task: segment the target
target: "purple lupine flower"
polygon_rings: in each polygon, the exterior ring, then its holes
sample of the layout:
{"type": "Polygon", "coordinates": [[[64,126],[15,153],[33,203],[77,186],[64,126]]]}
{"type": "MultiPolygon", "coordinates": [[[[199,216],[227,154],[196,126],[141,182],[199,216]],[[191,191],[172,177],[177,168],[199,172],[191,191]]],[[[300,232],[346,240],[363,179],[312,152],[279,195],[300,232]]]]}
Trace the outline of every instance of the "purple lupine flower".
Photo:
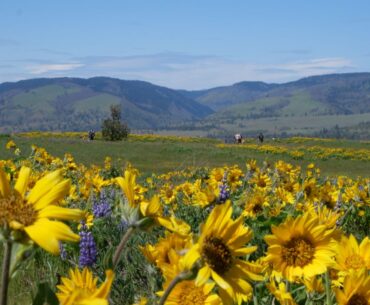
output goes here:
{"type": "Polygon", "coordinates": [[[61,242],[59,242],[60,256],[63,261],[67,259],[67,253],[64,246],[61,242]]]}
{"type": "Polygon", "coordinates": [[[220,192],[219,196],[218,201],[222,203],[226,201],[230,197],[230,193],[227,185],[225,184],[223,184],[219,186],[220,190],[220,192]]]}
{"type": "Polygon", "coordinates": [[[107,202],[99,202],[93,204],[92,211],[95,218],[101,218],[105,217],[110,216],[111,212],[111,207],[109,203],[107,202]]]}
{"type": "Polygon", "coordinates": [[[90,267],[96,262],[97,256],[97,251],[95,241],[92,234],[88,229],[86,225],[83,225],[81,230],[79,233],[80,237],[80,241],[79,248],[80,246],[79,266],[82,267],[90,267]]]}
{"type": "Polygon", "coordinates": [[[98,200],[94,201],[92,209],[93,214],[95,218],[101,218],[105,217],[110,216],[112,211],[111,206],[109,203],[108,198],[105,191],[104,190],[101,192],[100,199],[98,200]]]}

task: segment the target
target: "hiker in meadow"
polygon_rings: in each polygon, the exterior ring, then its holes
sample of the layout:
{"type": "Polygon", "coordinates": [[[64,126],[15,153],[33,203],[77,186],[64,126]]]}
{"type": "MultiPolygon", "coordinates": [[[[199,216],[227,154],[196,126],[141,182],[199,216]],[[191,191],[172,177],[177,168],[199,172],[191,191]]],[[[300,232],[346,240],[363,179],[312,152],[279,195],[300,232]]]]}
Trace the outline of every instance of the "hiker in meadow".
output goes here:
{"type": "Polygon", "coordinates": [[[240,134],[235,134],[234,136],[234,140],[235,144],[242,144],[242,135],[240,134]]]}
{"type": "Polygon", "coordinates": [[[95,131],[91,129],[88,134],[88,139],[89,141],[93,141],[95,137],[95,131]]]}
{"type": "Polygon", "coordinates": [[[263,144],[264,138],[264,136],[262,132],[258,135],[258,138],[261,144],[262,142],[263,144]]]}

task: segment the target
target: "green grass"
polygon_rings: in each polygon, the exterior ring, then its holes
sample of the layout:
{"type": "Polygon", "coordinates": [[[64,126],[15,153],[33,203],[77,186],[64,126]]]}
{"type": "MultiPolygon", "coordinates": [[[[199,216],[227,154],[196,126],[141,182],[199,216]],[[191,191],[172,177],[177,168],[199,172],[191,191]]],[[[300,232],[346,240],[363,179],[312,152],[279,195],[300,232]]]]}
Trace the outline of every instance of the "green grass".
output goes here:
{"type": "MultiPolygon", "coordinates": [[[[284,155],[273,155],[234,147],[226,148],[217,148],[211,140],[197,143],[181,142],[173,142],[160,140],[150,141],[132,140],[120,142],[105,142],[100,140],[91,142],[72,138],[26,138],[14,136],[13,139],[21,150],[24,157],[30,153],[30,146],[34,144],[45,148],[51,154],[62,158],[65,153],[70,153],[74,156],[76,161],[86,165],[93,164],[102,165],[106,156],[110,156],[118,167],[122,167],[129,162],[144,174],[159,173],[184,169],[190,166],[203,166],[212,167],[237,164],[245,169],[245,162],[249,159],[255,159],[260,162],[266,161],[272,163],[280,159],[303,167],[313,162],[321,169],[324,176],[345,175],[353,177],[369,175],[370,167],[370,162],[354,160],[313,160],[308,156],[303,160],[296,160],[284,155]]],[[[313,141],[311,142],[297,144],[285,142],[282,145],[294,148],[296,145],[303,146],[319,145],[328,147],[369,148],[370,144],[353,141],[347,141],[321,142],[313,141]]],[[[12,152],[5,149],[5,145],[9,138],[0,136],[0,159],[6,159],[12,157],[12,152]]]]}
{"type": "MultiPolygon", "coordinates": [[[[284,132],[291,135],[298,134],[311,135],[325,128],[331,129],[338,125],[341,127],[347,127],[356,125],[362,122],[370,122],[370,113],[346,115],[319,115],[295,116],[265,117],[254,119],[246,119],[241,112],[240,116],[231,117],[233,116],[218,117],[216,118],[210,117],[198,123],[193,124],[195,127],[189,132],[182,132],[182,134],[189,134],[189,133],[201,135],[214,134],[227,134],[232,135],[237,132],[244,134],[257,134],[261,131],[270,134],[280,134],[284,132]],[[214,127],[202,130],[202,127],[209,125],[214,127]]],[[[173,130],[174,133],[181,133],[181,130],[173,130]]]]}

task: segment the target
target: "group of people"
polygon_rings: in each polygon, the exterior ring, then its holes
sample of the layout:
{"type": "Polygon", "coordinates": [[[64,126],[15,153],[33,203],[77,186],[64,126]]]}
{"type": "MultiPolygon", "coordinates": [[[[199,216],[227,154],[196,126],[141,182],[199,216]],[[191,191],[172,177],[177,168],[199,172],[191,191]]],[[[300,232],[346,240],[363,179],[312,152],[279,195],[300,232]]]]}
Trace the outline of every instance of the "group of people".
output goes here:
{"type": "MultiPolygon", "coordinates": [[[[234,143],[237,144],[241,144],[243,143],[243,139],[242,135],[238,133],[234,135],[234,143]]],[[[262,132],[258,135],[258,138],[261,144],[264,140],[264,136],[262,132]]]]}

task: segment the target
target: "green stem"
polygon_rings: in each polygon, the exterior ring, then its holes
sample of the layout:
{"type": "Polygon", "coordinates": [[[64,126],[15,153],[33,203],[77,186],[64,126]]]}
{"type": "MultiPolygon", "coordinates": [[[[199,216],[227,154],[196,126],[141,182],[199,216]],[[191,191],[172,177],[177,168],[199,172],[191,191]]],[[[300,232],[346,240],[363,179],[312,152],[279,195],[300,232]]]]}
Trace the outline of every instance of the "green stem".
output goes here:
{"type": "Polygon", "coordinates": [[[305,303],[305,305],[308,305],[312,302],[311,301],[310,293],[306,292],[306,296],[307,296],[305,303]]]}
{"type": "Polygon", "coordinates": [[[326,300],[326,305],[332,305],[331,292],[331,284],[330,279],[329,272],[328,270],[325,274],[325,284],[326,300]]]}
{"type": "Polygon", "coordinates": [[[191,272],[181,273],[174,278],[166,289],[159,302],[158,305],[163,305],[171,292],[177,284],[192,275],[193,273],[190,271],[191,272]]]}
{"type": "Polygon", "coordinates": [[[113,270],[115,268],[119,261],[122,251],[123,251],[126,244],[129,239],[134,231],[135,231],[135,227],[132,226],[128,228],[128,229],[122,238],[113,256],[112,262],[113,266],[113,270]]]}
{"type": "Polygon", "coordinates": [[[258,305],[258,301],[256,296],[254,293],[253,298],[253,303],[254,305],[258,305]]]}
{"type": "Polygon", "coordinates": [[[9,284],[9,274],[11,257],[12,247],[12,242],[9,240],[5,240],[4,245],[4,254],[2,268],[2,273],[1,277],[2,281],[1,283],[0,298],[0,305],[7,305],[8,286],[9,284]]]}
{"type": "Polygon", "coordinates": [[[257,296],[257,288],[255,285],[253,289],[254,290],[253,293],[253,303],[254,305],[258,305],[258,302],[256,294],[257,296]]]}

